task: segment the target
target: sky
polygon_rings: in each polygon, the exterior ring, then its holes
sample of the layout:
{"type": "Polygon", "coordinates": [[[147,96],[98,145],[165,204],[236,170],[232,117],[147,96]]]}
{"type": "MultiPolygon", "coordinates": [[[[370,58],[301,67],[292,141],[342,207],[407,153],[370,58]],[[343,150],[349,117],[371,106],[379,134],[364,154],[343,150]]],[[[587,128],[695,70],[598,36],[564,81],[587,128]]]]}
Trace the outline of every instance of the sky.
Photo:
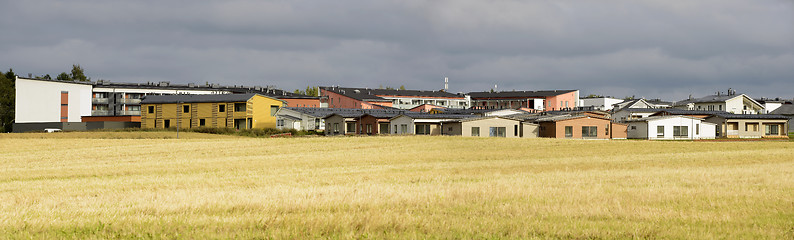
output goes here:
{"type": "Polygon", "coordinates": [[[582,96],[593,94],[621,97],[630,96],[675,100],[727,91],[731,88],[754,97],[775,97],[794,98],[794,0],[707,0],[685,1],[655,0],[526,0],[377,0],[189,1],[28,0],[22,1],[0,0],[0,69],[12,68],[20,76],[49,74],[53,76],[71,69],[72,64],[80,64],[93,80],[102,79],[118,82],[220,83],[225,85],[272,86],[287,90],[304,89],[308,86],[381,87],[402,85],[409,89],[436,90],[443,89],[444,76],[450,78],[449,92],[528,90],[579,89],[582,96]]]}

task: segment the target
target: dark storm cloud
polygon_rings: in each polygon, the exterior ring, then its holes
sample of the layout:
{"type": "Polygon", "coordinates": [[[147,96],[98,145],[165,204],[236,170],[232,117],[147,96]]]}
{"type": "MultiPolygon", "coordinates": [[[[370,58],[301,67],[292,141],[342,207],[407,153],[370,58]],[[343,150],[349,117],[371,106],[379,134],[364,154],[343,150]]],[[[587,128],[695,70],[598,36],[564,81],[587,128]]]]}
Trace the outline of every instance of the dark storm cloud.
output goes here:
{"type": "Polygon", "coordinates": [[[492,89],[498,83],[498,90],[581,89],[583,94],[630,95],[679,99],[691,94],[702,95],[730,87],[757,96],[790,96],[794,80],[794,3],[785,0],[623,1],[493,1],[471,0],[427,1],[403,0],[381,1],[352,0],[322,1],[43,1],[3,1],[5,13],[0,16],[0,50],[4,53],[0,66],[13,67],[18,73],[53,74],[67,70],[72,63],[82,64],[94,78],[124,81],[216,82],[225,84],[274,85],[286,89],[303,88],[307,85],[336,85],[370,87],[403,85],[419,89],[441,89],[444,75],[450,77],[452,91],[475,91],[492,89]]]}

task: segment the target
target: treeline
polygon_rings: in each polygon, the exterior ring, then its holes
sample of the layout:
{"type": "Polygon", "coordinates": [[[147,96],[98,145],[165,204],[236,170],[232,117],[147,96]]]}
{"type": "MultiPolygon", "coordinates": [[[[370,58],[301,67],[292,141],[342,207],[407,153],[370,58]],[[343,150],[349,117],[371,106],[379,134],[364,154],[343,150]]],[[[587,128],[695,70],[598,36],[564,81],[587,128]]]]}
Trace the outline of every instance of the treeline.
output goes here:
{"type": "MultiPolygon", "coordinates": [[[[16,95],[15,87],[16,73],[14,73],[13,69],[9,69],[6,73],[0,72],[0,132],[12,132],[13,122],[15,118],[15,93],[16,95]]],[[[72,70],[68,73],[64,71],[56,76],[56,80],[88,82],[92,78],[87,77],[83,68],[78,64],[72,66],[72,70]]],[[[45,75],[37,75],[33,78],[52,80],[51,75],[47,74],[45,75]]]]}

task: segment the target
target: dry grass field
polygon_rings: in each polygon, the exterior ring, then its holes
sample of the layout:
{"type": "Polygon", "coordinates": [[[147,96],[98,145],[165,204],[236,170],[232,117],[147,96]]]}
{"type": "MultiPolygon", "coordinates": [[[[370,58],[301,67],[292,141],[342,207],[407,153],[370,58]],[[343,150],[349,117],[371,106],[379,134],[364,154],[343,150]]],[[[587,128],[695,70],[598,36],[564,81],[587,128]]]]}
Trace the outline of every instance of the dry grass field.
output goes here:
{"type": "Polygon", "coordinates": [[[436,238],[539,238],[612,239],[616,238],[733,239],[794,239],[794,142],[583,141],[579,140],[436,137],[355,137],[264,139],[191,134],[184,139],[162,139],[166,133],[59,133],[55,134],[0,134],[0,236],[7,238],[327,238],[419,239],[436,238]]]}

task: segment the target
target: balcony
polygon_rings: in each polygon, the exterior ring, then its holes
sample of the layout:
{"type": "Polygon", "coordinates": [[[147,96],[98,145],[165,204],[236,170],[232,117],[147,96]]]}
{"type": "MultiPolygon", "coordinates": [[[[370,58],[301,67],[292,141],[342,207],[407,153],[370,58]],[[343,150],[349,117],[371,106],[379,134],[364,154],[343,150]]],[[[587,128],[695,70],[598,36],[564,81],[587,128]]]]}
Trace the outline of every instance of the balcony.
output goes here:
{"type": "Polygon", "coordinates": [[[141,111],[136,111],[129,110],[125,111],[120,111],[120,115],[128,115],[139,116],[141,115],[141,111]]]}
{"type": "Polygon", "coordinates": [[[112,112],[108,110],[92,110],[91,115],[94,116],[108,116],[112,115],[112,112]]]}
{"type": "Polygon", "coordinates": [[[95,104],[107,104],[109,103],[109,99],[107,98],[92,98],[92,103],[95,104]]]}
{"type": "Polygon", "coordinates": [[[129,99],[120,99],[119,102],[125,104],[136,104],[134,105],[140,104],[141,100],[142,99],[133,99],[127,98],[129,99]]]}

